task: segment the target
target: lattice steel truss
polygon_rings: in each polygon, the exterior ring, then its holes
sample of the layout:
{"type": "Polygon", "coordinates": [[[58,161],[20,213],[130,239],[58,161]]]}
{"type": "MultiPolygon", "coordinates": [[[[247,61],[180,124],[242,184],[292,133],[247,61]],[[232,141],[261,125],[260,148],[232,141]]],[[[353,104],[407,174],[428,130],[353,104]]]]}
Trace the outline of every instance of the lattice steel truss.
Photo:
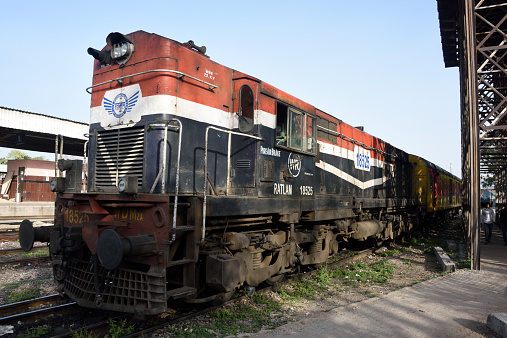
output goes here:
{"type": "Polygon", "coordinates": [[[472,257],[472,269],[480,269],[479,249],[480,231],[480,175],[494,175],[498,203],[506,203],[507,169],[507,0],[437,0],[444,58],[446,67],[460,66],[461,110],[462,147],[463,212],[468,231],[468,236],[472,257]]]}
{"type": "Polygon", "coordinates": [[[480,0],[476,2],[474,7],[477,63],[477,107],[479,119],[480,167],[481,174],[494,175],[498,203],[507,203],[505,197],[507,158],[507,1],[480,0]]]}

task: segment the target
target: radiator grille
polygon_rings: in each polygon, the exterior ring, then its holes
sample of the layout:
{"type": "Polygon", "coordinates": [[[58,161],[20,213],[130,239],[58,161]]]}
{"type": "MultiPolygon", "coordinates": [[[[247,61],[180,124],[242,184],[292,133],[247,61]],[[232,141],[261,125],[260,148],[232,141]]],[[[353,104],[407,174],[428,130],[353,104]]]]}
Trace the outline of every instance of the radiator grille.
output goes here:
{"type": "Polygon", "coordinates": [[[95,166],[95,187],[108,187],[115,186],[119,178],[128,175],[137,176],[138,180],[138,185],[140,188],[142,184],[143,168],[144,135],[144,127],[137,127],[133,128],[113,130],[99,132],[97,139],[97,152],[95,166]]]}

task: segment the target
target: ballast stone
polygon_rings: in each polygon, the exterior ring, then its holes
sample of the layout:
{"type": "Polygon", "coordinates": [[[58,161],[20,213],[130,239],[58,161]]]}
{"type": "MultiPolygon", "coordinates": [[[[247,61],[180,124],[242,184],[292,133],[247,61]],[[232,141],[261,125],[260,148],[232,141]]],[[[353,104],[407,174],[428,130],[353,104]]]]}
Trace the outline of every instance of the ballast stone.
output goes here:
{"type": "Polygon", "coordinates": [[[493,313],[489,315],[488,314],[487,323],[488,327],[504,338],[507,338],[507,314],[503,313],[493,313]]]}

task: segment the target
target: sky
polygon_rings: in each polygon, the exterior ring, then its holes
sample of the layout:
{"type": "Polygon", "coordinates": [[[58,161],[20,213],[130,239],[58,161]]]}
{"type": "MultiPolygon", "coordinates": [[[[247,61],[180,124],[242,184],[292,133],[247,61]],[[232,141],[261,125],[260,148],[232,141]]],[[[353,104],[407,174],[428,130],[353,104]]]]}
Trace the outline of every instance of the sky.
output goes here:
{"type": "MultiPolygon", "coordinates": [[[[87,47],[101,49],[106,45],[105,38],[111,32],[130,33],[139,30],[155,33],[180,42],[191,40],[208,48],[206,54],[214,61],[262,80],[354,126],[363,126],[365,131],[409,153],[420,156],[461,177],[459,68],[444,68],[436,0],[296,1],[141,1],[42,1],[22,1],[4,1],[0,15],[0,106],[85,122],[89,120],[90,96],[85,90],[92,82],[93,58],[87,54],[87,47]]],[[[10,149],[0,148],[0,157],[6,156],[10,149]]],[[[41,154],[47,158],[52,158],[52,154],[41,154]]],[[[41,155],[30,151],[31,156],[41,155]]]]}

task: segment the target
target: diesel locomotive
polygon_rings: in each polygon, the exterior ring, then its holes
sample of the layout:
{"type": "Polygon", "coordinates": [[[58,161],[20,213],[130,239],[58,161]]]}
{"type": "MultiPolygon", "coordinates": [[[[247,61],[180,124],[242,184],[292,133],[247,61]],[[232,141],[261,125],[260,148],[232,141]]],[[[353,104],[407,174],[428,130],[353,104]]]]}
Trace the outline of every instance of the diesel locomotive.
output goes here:
{"type": "Polygon", "coordinates": [[[19,230],[21,246],[28,252],[36,241],[49,242],[55,280],[61,293],[85,307],[120,311],[146,315],[164,312],[175,298],[195,303],[227,300],[239,286],[255,287],[262,283],[273,283],[302,266],[320,264],[339,251],[339,243],[350,241],[382,241],[406,234],[428,215],[456,211],[460,206],[461,183],[456,177],[420,157],[411,155],[300,100],[256,78],[214,62],[206,54],[206,49],[191,42],[182,43],[151,33],[138,31],[127,35],[116,32],[108,34],[103,50],[89,48],[88,53],[94,58],[93,83],[87,90],[91,95],[91,114],[84,180],[82,161],[60,159],[57,164],[63,175],[51,180],[51,189],[56,193],[54,227],[35,228],[29,220],[24,220],[19,230]]]}

